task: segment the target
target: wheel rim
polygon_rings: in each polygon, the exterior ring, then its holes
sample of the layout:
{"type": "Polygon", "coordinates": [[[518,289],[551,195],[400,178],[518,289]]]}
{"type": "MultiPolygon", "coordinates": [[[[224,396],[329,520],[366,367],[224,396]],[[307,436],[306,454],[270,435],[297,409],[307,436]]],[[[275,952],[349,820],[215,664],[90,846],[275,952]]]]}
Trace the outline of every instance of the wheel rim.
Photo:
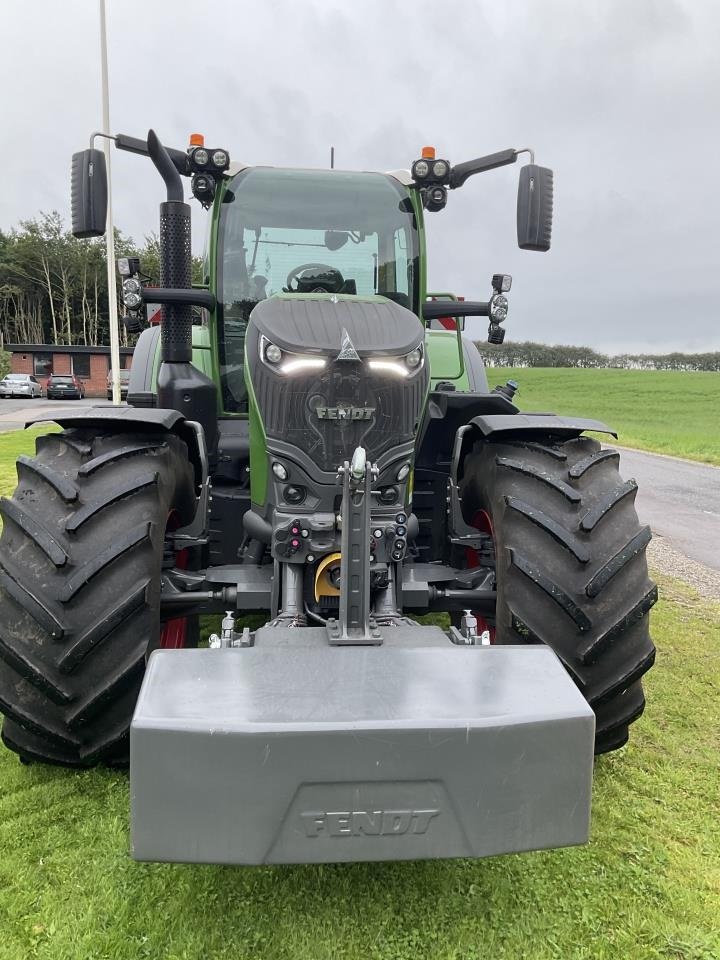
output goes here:
{"type": "Polygon", "coordinates": [[[182,649],[186,647],[187,618],[175,618],[162,624],[160,639],[160,649],[182,649]]]}

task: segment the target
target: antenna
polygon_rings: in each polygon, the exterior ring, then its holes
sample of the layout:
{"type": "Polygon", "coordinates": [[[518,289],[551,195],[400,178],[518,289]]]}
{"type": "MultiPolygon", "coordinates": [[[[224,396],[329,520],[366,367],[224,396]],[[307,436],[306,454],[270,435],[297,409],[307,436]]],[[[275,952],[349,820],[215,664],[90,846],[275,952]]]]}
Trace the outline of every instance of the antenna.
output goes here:
{"type": "Polygon", "coordinates": [[[334,169],[335,151],[335,150],[334,146],[330,146],[330,169],[334,169]]]}

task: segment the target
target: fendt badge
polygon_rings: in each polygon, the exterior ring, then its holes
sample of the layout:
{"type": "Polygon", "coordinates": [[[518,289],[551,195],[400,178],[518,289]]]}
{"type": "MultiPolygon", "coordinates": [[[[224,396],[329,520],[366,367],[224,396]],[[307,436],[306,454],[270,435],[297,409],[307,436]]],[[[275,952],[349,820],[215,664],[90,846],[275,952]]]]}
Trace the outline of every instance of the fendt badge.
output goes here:
{"type": "Polygon", "coordinates": [[[376,408],[368,407],[342,406],[333,407],[323,406],[317,406],[316,411],[319,419],[330,420],[355,421],[364,421],[371,420],[376,408]]]}
{"type": "Polygon", "coordinates": [[[352,811],[335,812],[309,811],[300,814],[307,837],[342,837],[399,836],[409,834],[421,835],[426,833],[431,822],[441,811],[437,809],[411,810],[406,809],[394,810],[352,811]]]}

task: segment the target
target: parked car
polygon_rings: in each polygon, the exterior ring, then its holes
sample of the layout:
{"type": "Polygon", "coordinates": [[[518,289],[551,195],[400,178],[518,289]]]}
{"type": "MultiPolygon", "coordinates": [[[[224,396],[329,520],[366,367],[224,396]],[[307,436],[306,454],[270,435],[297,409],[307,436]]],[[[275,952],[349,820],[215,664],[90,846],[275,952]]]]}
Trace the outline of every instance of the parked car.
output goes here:
{"type": "Polygon", "coordinates": [[[46,386],[46,395],[48,399],[83,399],[85,395],[85,388],[81,381],[76,377],[72,375],[58,375],[54,374],[49,377],[46,386]]]}
{"type": "Polygon", "coordinates": [[[29,398],[42,397],[43,393],[41,384],[34,376],[26,374],[7,374],[0,382],[0,397],[4,398],[19,397],[25,397],[29,398]]]}
{"type": "MultiPolygon", "coordinates": [[[[119,372],[120,376],[121,400],[126,400],[128,395],[128,388],[129,384],[130,370],[121,369],[119,372]]],[[[107,399],[112,400],[112,383],[111,374],[109,371],[107,378],[107,399]]]]}

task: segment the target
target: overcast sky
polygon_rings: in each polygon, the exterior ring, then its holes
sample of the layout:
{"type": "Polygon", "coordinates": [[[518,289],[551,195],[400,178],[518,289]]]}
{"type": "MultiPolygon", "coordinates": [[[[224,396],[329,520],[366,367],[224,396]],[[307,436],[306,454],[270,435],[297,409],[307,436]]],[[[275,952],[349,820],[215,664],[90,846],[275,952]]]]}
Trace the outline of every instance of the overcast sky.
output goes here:
{"type": "MultiPolygon", "coordinates": [[[[334,143],[337,167],[386,170],[409,166],[423,144],[435,144],[439,155],[456,162],[509,147],[533,146],[537,162],[555,170],[555,220],[550,253],[519,252],[515,239],[516,165],[475,177],[451,196],[445,212],[427,215],[431,286],[485,300],[492,272],[512,272],[508,337],[584,344],[611,351],[720,349],[720,4],[715,0],[420,0],[203,0],[108,0],[111,128],[143,138],[151,125],[167,145],[183,148],[192,130],[248,163],[323,167],[334,143]]],[[[0,4],[0,155],[2,166],[0,229],[54,208],[69,217],[69,166],[72,152],[86,147],[90,133],[101,125],[97,0],[3,0],[0,4]]],[[[138,239],[155,229],[163,185],[148,161],[113,150],[112,169],[116,225],[138,239]]],[[[194,203],[195,247],[201,247],[205,224],[194,203]]]]}

